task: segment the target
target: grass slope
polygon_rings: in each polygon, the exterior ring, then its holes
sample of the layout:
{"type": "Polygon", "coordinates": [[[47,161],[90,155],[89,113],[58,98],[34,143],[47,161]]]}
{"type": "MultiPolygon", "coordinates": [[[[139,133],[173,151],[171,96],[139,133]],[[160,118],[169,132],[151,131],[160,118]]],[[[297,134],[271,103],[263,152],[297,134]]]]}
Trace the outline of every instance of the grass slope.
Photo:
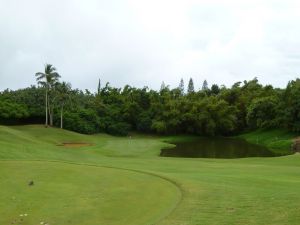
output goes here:
{"type": "Polygon", "coordinates": [[[0,211],[2,221],[9,221],[22,213],[27,213],[28,225],[44,218],[55,221],[56,224],[112,224],[154,224],[174,225],[201,224],[265,224],[279,225],[290,224],[299,224],[300,218],[299,212],[300,208],[300,154],[274,158],[214,159],[187,159],[158,157],[159,149],[167,144],[163,142],[166,138],[143,136],[134,136],[130,138],[118,138],[105,135],[99,135],[87,136],[52,128],[46,129],[41,126],[8,127],[0,126],[0,184],[1,188],[0,199],[0,211]],[[92,142],[94,146],[78,148],[67,148],[55,145],[66,141],[92,142]],[[41,180],[41,187],[36,184],[37,193],[30,193],[31,189],[25,185],[28,179],[41,180]],[[66,216],[58,217],[53,198],[59,201],[60,212],[66,212],[66,216]],[[38,203],[42,204],[41,209],[33,207],[30,214],[24,211],[38,203]],[[44,162],[50,160],[78,163],[83,165],[74,165],[67,163],[44,162]],[[104,167],[116,167],[121,169],[109,169],[104,167]],[[20,198],[19,206],[15,203],[20,198]],[[119,182],[129,184],[122,186],[119,182]],[[35,163],[31,160],[42,160],[35,163]],[[15,195],[16,201],[10,198],[15,195]],[[96,165],[92,167],[85,164],[96,165]],[[109,188],[104,188],[107,183],[109,188]],[[69,223],[64,222],[72,219],[69,223]],[[126,217],[128,211],[130,216],[126,217]]]}
{"type": "Polygon", "coordinates": [[[249,142],[256,144],[263,145],[271,149],[276,152],[280,153],[285,154],[290,151],[293,140],[297,135],[293,133],[283,130],[275,129],[271,129],[273,130],[259,130],[252,132],[247,133],[240,136],[241,137],[245,139],[249,142]]]}

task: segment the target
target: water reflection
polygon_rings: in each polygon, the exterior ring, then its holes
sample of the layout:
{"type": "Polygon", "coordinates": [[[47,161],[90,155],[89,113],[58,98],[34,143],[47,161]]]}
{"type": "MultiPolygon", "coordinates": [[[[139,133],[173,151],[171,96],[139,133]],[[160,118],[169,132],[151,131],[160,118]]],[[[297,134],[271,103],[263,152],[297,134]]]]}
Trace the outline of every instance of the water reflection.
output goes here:
{"type": "Polygon", "coordinates": [[[160,156],[171,157],[176,157],[199,158],[233,158],[256,157],[268,157],[281,156],[273,152],[265,147],[249,143],[244,140],[240,139],[228,138],[200,138],[194,141],[175,143],[177,147],[162,149],[160,156]]]}

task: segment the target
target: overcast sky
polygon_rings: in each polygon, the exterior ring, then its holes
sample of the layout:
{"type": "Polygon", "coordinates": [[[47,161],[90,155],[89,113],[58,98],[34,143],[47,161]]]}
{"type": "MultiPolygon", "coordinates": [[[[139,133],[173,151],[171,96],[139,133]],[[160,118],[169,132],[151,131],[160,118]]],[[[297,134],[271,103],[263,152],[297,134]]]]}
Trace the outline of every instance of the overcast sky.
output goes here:
{"type": "Polygon", "coordinates": [[[191,76],[194,80],[195,87],[200,88],[204,79],[208,80],[209,85],[215,83],[229,86],[238,81],[248,80],[257,77],[264,84],[272,84],[278,87],[284,87],[288,81],[300,75],[300,1],[296,0],[227,0],[148,0],[45,0],[0,0],[0,91],[6,88],[15,89],[35,84],[35,72],[42,71],[45,63],[53,64],[61,75],[63,80],[71,82],[74,88],[95,90],[100,77],[103,83],[109,82],[114,86],[121,87],[127,84],[138,87],[148,86],[155,89],[159,88],[162,81],[175,88],[182,77],[186,84],[191,76]]]}

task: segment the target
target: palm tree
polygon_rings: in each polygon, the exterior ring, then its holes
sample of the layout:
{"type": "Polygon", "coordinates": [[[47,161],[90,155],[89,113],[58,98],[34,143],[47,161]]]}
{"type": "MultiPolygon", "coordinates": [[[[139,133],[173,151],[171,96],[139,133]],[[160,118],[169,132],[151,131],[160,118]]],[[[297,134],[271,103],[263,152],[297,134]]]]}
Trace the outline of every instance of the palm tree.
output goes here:
{"type": "Polygon", "coordinates": [[[50,89],[54,86],[55,83],[57,83],[60,76],[56,71],[56,68],[50,64],[45,64],[45,66],[44,73],[40,72],[36,73],[35,76],[37,77],[36,79],[39,85],[42,85],[45,89],[45,115],[46,117],[45,126],[48,127],[48,116],[49,98],[48,93],[50,89]]]}
{"type": "Polygon", "coordinates": [[[63,129],[63,113],[65,104],[71,99],[70,96],[71,89],[71,85],[70,83],[62,82],[63,83],[58,83],[56,89],[57,87],[58,94],[58,98],[60,105],[60,118],[60,128],[63,129]]]}

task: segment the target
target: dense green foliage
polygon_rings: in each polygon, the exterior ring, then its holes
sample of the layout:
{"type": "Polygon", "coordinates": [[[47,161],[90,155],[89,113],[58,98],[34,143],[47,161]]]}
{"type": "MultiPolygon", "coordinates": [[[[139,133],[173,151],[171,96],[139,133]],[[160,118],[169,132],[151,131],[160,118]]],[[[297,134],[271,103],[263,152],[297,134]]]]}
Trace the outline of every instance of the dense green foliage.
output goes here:
{"type": "Polygon", "coordinates": [[[0,108],[1,106],[0,115],[0,119],[1,123],[5,124],[28,123],[41,123],[44,119],[45,112],[44,105],[44,92],[42,88],[38,88],[34,86],[30,86],[32,87],[16,90],[18,91],[4,90],[0,95],[0,108]]]}
{"type": "Polygon", "coordinates": [[[11,122],[18,123],[25,121],[41,121],[45,115],[45,90],[48,90],[48,107],[51,125],[52,118],[54,125],[63,127],[75,131],[88,134],[100,132],[105,132],[116,135],[126,135],[130,130],[150,133],[169,134],[224,135],[238,134],[244,131],[261,128],[285,128],[291,131],[300,131],[300,79],[290,81],[285,89],[274,88],[270,85],[262,86],[255,77],[253,80],[235,83],[232,87],[219,86],[215,84],[209,87],[207,81],[203,82],[202,89],[198,91],[194,90],[194,84],[191,78],[188,83],[187,92],[184,91],[184,80],[180,81],[178,88],[171,89],[162,82],[160,91],[150,90],[146,87],[142,88],[135,88],[127,85],[123,88],[117,88],[111,87],[108,82],[103,88],[99,80],[97,93],[92,93],[87,90],[83,91],[76,89],[72,90],[69,84],[56,82],[46,87],[31,87],[14,91],[6,90],[0,93],[0,122],[5,123],[11,122]]]}

